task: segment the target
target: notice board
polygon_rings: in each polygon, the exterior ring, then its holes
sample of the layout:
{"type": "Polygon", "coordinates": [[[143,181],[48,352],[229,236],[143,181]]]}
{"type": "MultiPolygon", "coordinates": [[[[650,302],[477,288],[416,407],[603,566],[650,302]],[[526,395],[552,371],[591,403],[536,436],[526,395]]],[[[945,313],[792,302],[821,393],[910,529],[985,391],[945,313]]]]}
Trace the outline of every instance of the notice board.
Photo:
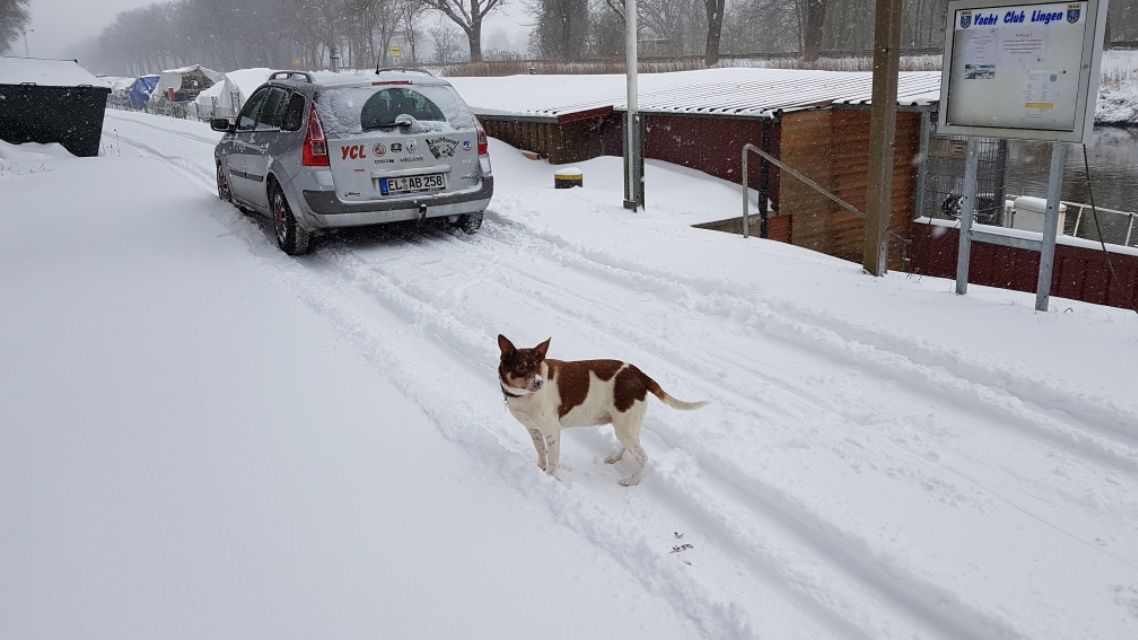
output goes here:
{"type": "Polygon", "coordinates": [[[1084,0],[1077,2],[1040,2],[1036,0],[958,0],[949,2],[938,125],[941,134],[1070,142],[1082,142],[1092,129],[1098,89],[1107,0],[1084,0]]]}

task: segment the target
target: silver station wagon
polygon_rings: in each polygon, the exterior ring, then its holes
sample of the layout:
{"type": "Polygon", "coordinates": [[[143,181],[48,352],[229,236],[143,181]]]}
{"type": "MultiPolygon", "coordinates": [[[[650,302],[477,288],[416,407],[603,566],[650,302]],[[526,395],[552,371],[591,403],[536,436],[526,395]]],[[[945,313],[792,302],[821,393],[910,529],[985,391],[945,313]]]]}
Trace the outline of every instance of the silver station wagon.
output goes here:
{"type": "Polygon", "coordinates": [[[468,106],[450,84],[425,71],[413,69],[386,69],[359,75],[278,71],[252,94],[234,121],[214,118],[211,128],[225,134],[214,150],[219,197],[246,211],[256,211],[271,218],[280,248],[293,256],[308,252],[314,234],[323,229],[443,217],[470,234],[478,229],[493,193],[493,181],[485,133],[468,106]]]}

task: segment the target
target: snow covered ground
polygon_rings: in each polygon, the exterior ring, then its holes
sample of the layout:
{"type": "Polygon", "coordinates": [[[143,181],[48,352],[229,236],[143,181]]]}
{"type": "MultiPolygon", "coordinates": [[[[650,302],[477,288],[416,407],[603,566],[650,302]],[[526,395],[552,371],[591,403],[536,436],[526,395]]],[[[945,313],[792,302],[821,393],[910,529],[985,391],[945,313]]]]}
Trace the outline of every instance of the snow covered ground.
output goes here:
{"type": "Polygon", "coordinates": [[[649,162],[646,212],[623,211],[618,158],[583,162],[584,189],[554,190],[551,167],[491,141],[498,190],[482,231],[474,236],[440,229],[340,233],[300,260],[278,252],[265,225],[217,201],[210,152],[218,137],[205,124],[108,111],[102,157],[76,159],[54,147],[0,145],[0,363],[0,638],[532,638],[1107,639],[1138,638],[1138,314],[1055,298],[1050,312],[1036,313],[1033,295],[975,287],[957,297],[949,281],[893,273],[874,280],[857,265],[786,245],[690,228],[690,224],[737,214],[738,188],[677,167],[649,162]],[[602,463],[617,443],[607,427],[566,433],[559,480],[540,472],[527,433],[504,411],[495,373],[499,332],[528,347],[552,336],[551,358],[632,360],[679,399],[713,401],[699,412],[677,413],[653,401],[644,427],[649,470],[635,489],[616,484],[629,468],[602,463]]]}

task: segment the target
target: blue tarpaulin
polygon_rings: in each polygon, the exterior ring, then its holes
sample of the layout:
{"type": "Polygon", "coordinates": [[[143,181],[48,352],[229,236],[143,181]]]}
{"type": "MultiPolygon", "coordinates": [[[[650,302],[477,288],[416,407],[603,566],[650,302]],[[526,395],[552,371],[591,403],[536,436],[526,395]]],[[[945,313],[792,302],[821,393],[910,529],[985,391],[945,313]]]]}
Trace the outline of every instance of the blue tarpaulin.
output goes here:
{"type": "Polygon", "coordinates": [[[151,94],[157,85],[160,77],[159,75],[147,75],[137,78],[130,88],[129,97],[131,107],[135,109],[140,109],[146,105],[151,94]]]}

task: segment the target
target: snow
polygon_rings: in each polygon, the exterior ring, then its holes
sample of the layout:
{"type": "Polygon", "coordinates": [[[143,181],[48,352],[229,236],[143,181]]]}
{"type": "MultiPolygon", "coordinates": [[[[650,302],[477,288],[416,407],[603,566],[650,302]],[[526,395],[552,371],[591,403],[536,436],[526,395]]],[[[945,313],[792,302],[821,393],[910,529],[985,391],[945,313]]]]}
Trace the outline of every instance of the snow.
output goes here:
{"type": "Polygon", "coordinates": [[[233,87],[229,90],[235,90],[240,92],[242,105],[260,85],[267,81],[272,72],[270,68],[252,68],[250,69],[241,69],[225,73],[224,80],[224,85],[233,87]]]}
{"type": "MultiPolygon", "coordinates": [[[[826,102],[869,104],[872,93],[872,73],[752,68],[719,68],[704,70],[643,74],[638,76],[638,109],[643,112],[690,113],[719,113],[755,117],[772,117],[776,111],[800,109],[826,102]]],[[[626,77],[622,74],[597,75],[521,75],[505,77],[447,77],[479,114],[547,116],[551,117],[605,107],[627,110],[626,77]]],[[[906,72],[899,75],[898,105],[928,105],[939,100],[940,72],[906,72]]]]}
{"type": "Polygon", "coordinates": [[[72,87],[77,86],[111,87],[109,82],[92,74],[73,60],[55,60],[9,57],[0,56],[0,85],[34,84],[40,86],[72,87]]]}
{"type": "MultiPolygon", "coordinates": [[[[789,111],[830,103],[868,105],[872,99],[872,73],[855,72],[728,67],[704,70],[638,74],[638,109],[643,113],[722,114],[746,117],[770,117],[780,110],[789,111]]],[[[604,108],[627,109],[625,74],[599,74],[595,75],[520,75],[504,77],[447,77],[480,115],[520,115],[553,121],[563,115],[604,108]]],[[[1096,124],[1132,124],[1138,122],[1138,51],[1105,51],[1103,57],[1101,83],[1096,104],[1096,124]]],[[[940,97],[941,71],[900,72],[897,104],[907,106],[937,105],[940,97]]]]}
{"type": "Polygon", "coordinates": [[[235,114],[258,87],[266,82],[272,73],[272,69],[264,68],[252,68],[233,71],[224,74],[223,78],[201,92],[195,99],[200,108],[208,107],[212,109],[216,98],[219,113],[235,114]],[[239,105],[234,105],[232,101],[234,92],[238,94],[239,105]]]}
{"type": "Polygon", "coordinates": [[[0,407],[0,637],[169,638],[233,637],[574,638],[1130,638],[1138,635],[1138,314],[1053,297],[1049,312],[1035,312],[1033,295],[974,286],[958,297],[950,281],[893,273],[873,279],[854,264],[784,244],[691,228],[739,212],[738,186],[656,161],[645,163],[647,211],[624,211],[619,158],[580,162],[585,188],[553,189],[553,167],[491,139],[497,193],[479,234],[438,229],[343,232],[321,241],[312,255],[293,260],[276,249],[269,226],[216,200],[211,150],[218,137],[206,124],[108,110],[101,158],[72,158],[56,146],[0,145],[0,189],[6,232],[0,240],[0,407]],[[504,409],[496,377],[498,333],[528,347],[552,336],[551,358],[621,358],[635,363],[677,398],[713,402],[695,413],[650,405],[643,439],[650,463],[640,486],[618,486],[630,463],[603,464],[617,444],[608,427],[566,432],[558,480],[538,470],[528,434],[504,409]]]}

